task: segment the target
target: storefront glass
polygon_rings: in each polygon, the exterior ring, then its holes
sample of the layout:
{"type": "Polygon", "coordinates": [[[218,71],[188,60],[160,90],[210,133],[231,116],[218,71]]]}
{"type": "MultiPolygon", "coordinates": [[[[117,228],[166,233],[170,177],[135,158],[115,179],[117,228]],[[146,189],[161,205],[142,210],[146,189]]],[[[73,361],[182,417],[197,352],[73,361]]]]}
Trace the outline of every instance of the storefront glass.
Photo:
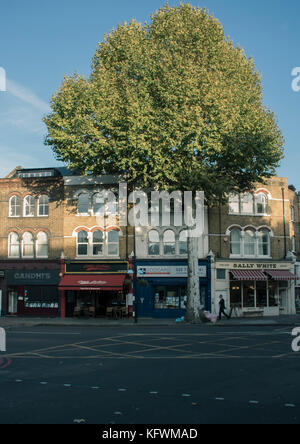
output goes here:
{"type": "Polygon", "coordinates": [[[180,308],[184,309],[186,308],[185,304],[186,300],[186,288],[174,288],[165,286],[155,287],[155,293],[154,308],[157,309],[180,309],[180,308]]]}
{"type": "Polygon", "coordinates": [[[277,298],[277,283],[272,281],[268,281],[268,291],[269,307],[274,307],[278,305],[277,298]]]}
{"type": "Polygon", "coordinates": [[[255,292],[254,281],[245,281],[247,282],[243,282],[243,307],[255,307],[255,292]]]}
{"type": "Polygon", "coordinates": [[[256,281],[256,303],[257,307],[266,307],[268,306],[267,289],[267,281],[256,281]]]}
{"type": "Polygon", "coordinates": [[[25,299],[25,308],[47,308],[58,309],[59,304],[58,299],[59,299],[58,292],[56,288],[48,287],[30,286],[32,287],[25,287],[24,293],[25,299]]]}
{"type": "Polygon", "coordinates": [[[232,281],[230,287],[230,295],[231,305],[240,306],[242,306],[241,295],[241,288],[242,284],[241,283],[232,281]]]}

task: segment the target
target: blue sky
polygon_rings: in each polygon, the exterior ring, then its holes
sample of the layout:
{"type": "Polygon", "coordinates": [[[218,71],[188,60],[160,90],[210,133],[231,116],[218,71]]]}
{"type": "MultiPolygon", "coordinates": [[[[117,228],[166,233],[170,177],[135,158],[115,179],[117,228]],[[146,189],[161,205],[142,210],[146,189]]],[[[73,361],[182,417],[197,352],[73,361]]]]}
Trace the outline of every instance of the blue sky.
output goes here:
{"type": "MultiPolygon", "coordinates": [[[[41,118],[49,111],[49,99],[62,82],[64,75],[69,75],[75,72],[89,76],[91,61],[99,41],[115,26],[134,17],[141,22],[150,21],[150,14],[163,5],[165,0],[148,0],[144,2],[136,0],[113,0],[109,2],[102,0],[53,0],[49,2],[38,0],[16,0],[9,2],[0,2],[0,66],[6,70],[7,92],[0,92],[0,177],[4,177],[16,166],[33,167],[58,165],[49,147],[44,146],[44,138],[47,132],[41,118]]],[[[274,112],[285,139],[285,157],[278,170],[278,174],[285,177],[300,190],[300,176],[299,172],[300,160],[300,93],[292,90],[292,69],[300,66],[300,2],[296,0],[253,0],[249,2],[241,0],[194,0],[190,2],[195,6],[206,7],[221,21],[226,35],[231,37],[235,44],[239,43],[245,50],[246,54],[254,58],[258,70],[262,75],[262,80],[265,105],[274,112]]],[[[169,5],[177,5],[178,1],[169,0],[169,5]]]]}

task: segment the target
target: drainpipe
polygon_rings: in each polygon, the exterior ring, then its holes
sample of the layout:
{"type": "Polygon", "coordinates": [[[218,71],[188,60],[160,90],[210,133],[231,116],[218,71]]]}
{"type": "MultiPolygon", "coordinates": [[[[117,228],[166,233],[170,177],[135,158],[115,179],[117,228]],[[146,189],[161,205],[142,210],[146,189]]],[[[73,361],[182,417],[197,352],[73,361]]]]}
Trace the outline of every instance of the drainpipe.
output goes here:
{"type": "Polygon", "coordinates": [[[285,210],[285,198],[284,189],[282,186],[282,190],[283,208],[283,222],[284,240],[284,255],[285,259],[287,255],[287,246],[286,231],[286,227],[285,210]]]}

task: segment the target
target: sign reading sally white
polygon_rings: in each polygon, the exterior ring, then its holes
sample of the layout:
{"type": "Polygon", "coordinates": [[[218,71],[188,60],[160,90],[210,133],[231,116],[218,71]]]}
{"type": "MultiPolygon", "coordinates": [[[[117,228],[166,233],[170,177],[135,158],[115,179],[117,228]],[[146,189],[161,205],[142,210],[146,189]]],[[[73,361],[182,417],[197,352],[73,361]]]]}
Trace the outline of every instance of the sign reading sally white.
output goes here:
{"type": "Polygon", "coordinates": [[[0,352],[6,352],[6,333],[4,329],[5,328],[0,328],[0,352]]]}
{"type": "Polygon", "coordinates": [[[5,68],[0,67],[0,92],[5,92],[6,90],[6,73],[4,69],[5,68]]]}

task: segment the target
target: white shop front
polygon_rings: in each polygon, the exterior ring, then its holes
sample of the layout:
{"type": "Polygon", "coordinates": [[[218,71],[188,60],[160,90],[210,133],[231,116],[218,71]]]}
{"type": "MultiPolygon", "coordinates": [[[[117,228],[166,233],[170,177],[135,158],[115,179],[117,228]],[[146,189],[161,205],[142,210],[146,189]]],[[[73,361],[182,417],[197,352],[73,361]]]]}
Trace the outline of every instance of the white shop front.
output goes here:
{"type": "Polygon", "coordinates": [[[295,304],[295,284],[294,263],[290,261],[274,262],[276,261],[248,261],[216,260],[212,266],[213,298],[213,312],[218,314],[218,308],[219,296],[222,295],[226,302],[227,311],[232,310],[232,316],[276,316],[296,313],[295,304]]]}

